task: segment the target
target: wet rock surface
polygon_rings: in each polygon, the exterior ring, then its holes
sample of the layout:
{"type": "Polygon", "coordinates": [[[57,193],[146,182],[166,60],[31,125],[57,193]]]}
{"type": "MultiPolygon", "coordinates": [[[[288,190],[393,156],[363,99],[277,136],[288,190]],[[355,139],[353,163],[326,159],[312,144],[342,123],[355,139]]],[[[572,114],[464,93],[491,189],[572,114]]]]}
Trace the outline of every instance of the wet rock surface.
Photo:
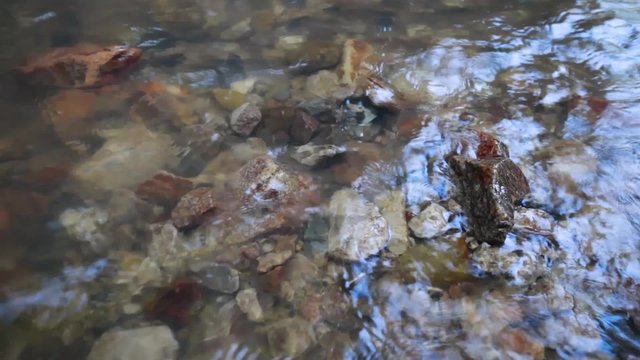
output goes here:
{"type": "Polygon", "coordinates": [[[389,242],[389,232],[388,223],[374,204],[366,200],[353,190],[343,189],[333,195],[329,206],[330,222],[330,227],[328,241],[328,248],[329,254],[337,258],[349,261],[360,261],[370,256],[379,253],[389,242]]]}
{"type": "Polygon", "coordinates": [[[99,340],[95,343],[87,359],[94,360],[127,359],[136,359],[141,358],[153,360],[177,359],[178,344],[169,328],[165,326],[154,326],[128,330],[112,330],[102,335],[99,340]]]}

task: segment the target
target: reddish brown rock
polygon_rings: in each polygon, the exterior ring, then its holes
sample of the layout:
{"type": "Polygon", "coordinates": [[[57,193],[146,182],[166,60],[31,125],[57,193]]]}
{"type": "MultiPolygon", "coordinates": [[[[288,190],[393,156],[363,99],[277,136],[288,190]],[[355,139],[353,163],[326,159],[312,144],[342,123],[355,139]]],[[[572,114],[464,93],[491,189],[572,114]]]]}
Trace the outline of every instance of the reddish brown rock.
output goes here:
{"type": "Polygon", "coordinates": [[[66,88],[83,88],[101,86],[115,82],[118,76],[138,62],[142,53],[140,49],[123,46],[117,46],[103,47],[91,44],[79,44],[72,47],[55,49],[45,54],[35,56],[28,60],[25,65],[16,69],[27,76],[33,84],[66,88]]]}
{"type": "Polygon", "coordinates": [[[301,145],[307,144],[315,134],[320,127],[320,123],[313,116],[302,110],[297,110],[289,131],[290,136],[294,143],[301,145]]]}
{"type": "Polygon", "coordinates": [[[77,90],[69,90],[67,91],[62,91],[47,100],[45,104],[45,111],[48,118],[52,123],[54,130],[62,142],[64,142],[78,139],[90,134],[96,128],[89,120],[95,113],[96,109],[97,97],[95,93],[87,91],[77,90]]]}
{"type": "Polygon", "coordinates": [[[173,205],[180,200],[180,198],[194,188],[194,185],[192,181],[186,178],[180,177],[165,171],[160,171],[150,179],[142,183],[137,187],[136,194],[139,197],[144,200],[156,203],[173,205]]]}
{"type": "Polygon", "coordinates": [[[460,195],[460,202],[469,220],[470,225],[476,240],[498,246],[503,244],[506,236],[513,226],[515,206],[530,190],[527,180],[522,172],[516,164],[508,158],[472,159],[461,156],[453,156],[448,159],[449,165],[454,174],[460,195]]]}
{"type": "Polygon", "coordinates": [[[178,229],[192,228],[198,226],[220,206],[216,198],[213,190],[209,188],[203,187],[201,188],[197,188],[189,192],[182,197],[179,202],[173,210],[171,216],[173,223],[178,229]]]}
{"type": "Polygon", "coordinates": [[[509,152],[507,146],[501,142],[496,138],[492,135],[481,131],[476,131],[478,142],[476,149],[476,157],[479,159],[487,159],[499,157],[509,158],[509,152]]]}
{"type": "Polygon", "coordinates": [[[374,48],[367,42],[360,39],[348,39],[343,46],[342,59],[341,63],[338,67],[337,74],[341,83],[355,86],[361,76],[369,71],[374,58],[374,48]]]}
{"type": "Polygon", "coordinates": [[[193,314],[194,305],[202,296],[202,290],[200,285],[194,282],[184,281],[179,281],[172,284],[153,299],[146,304],[146,310],[147,316],[151,319],[163,321],[172,328],[177,329],[181,328],[187,325],[193,314]]]}

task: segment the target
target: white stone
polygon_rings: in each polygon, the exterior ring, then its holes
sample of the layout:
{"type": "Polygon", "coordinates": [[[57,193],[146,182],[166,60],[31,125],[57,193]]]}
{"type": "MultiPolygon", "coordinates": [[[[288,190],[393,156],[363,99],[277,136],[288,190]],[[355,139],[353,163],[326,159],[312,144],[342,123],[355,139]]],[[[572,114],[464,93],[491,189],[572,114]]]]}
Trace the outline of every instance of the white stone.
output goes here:
{"type": "Polygon", "coordinates": [[[171,331],[167,326],[153,326],[128,330],[111,330],[101,336],[93,346],[87,360],[136,360],[140,359],[151,360],[172,360],[177,358],[178,344],[171,331]]]}

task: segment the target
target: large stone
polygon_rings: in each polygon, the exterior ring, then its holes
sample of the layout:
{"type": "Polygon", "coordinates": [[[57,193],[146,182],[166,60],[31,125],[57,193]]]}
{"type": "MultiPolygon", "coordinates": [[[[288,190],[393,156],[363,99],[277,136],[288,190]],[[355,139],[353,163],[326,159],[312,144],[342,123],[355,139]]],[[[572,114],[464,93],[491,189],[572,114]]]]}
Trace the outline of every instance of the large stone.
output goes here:
{"type": "Polygon", "coordinates": [[[514,162],[504,157],[481,159],[472,159],[460,156],[451,156],[448,162],[455,176],[460,194],[460,202],[469,220],[470,226],[477,241],[499,246],[503,244],[507,233],[511,230],[514,223],[514,215],[515,205],[529,193],[530,189],[527,180],[522,172],[514,162]]]}
{"type": "Polygon", "coordinates": [[[330,228],[328,244],[329,254],[337,258],[349,261],[360,261],[370,256],[379,253],[389,242],[389,228],[388,223],[377,207],[352,190],[344,189],[334,193],[329,206],[330,220],[330,228]]]}
{"type": "Polygon", "coordinates": [[[443,207],[435,203],[432,203],[417,216],[411,219],[409,226],[416,237],[423,239],[430,239],[441,235],[446,231],[448,223],[447,219],[448,211],[443,207]]]}
{"type": "Polygon", "coordinates": [[[151,326],[142,328],[127,330],[115,330],[109,331],[101,336],[93,346],[87,360],[134,360],[138,359],[153,360],[167,360],[176,359],[179,346],[170,329],[166,326],[151,326]]]}
{"type": "Polygon", "coordinates": [[[249,136],[261,120],[262,119],[262,115],[259,108],[253,104],[249,103],[245,103],[233,111],[230,117],[230,125],[233,131],[240,135],[245,136],[249,136]]]}

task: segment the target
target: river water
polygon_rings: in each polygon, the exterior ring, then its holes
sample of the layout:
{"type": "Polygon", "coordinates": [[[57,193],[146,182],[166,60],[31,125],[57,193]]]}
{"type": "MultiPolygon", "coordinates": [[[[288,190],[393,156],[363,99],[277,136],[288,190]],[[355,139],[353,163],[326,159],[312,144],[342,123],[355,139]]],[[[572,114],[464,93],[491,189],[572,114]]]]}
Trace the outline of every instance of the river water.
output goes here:
{"type": "MultiPolygon", "coordinates": [[[[513,0],[305,0],[94,0],[4,1],[0,5],[0,114],[0,354],[3,359],[85,359],[111,359],[109,355],[132,351],[126,359],[254,359],[291,357],[345,359],[634,359],[640,356],[640,4],[636,1],[570,0],[517,1],[513,0]],[[521,237],[510,234],[490,266],[470,254],[468,219],[453,200],[457,191],[444,157],[471,128],[492,134],[509,148],[510,157],[527,177],[531,190],[522,205],[546,211],[556,223],[550,233],[521,237]],[[183,177],[189,185],[211,187],[231,204],[240,196],[227,188],[254,180],[234,178],[237,171],[259,155],[272,159],[314,183],[313,199],[293,208],[283,226],[269,227],[270,214],[240,207],[211,219],[193,231],[178,231],[171,223],[172,210],[183,193],[168,185],[145,192],[140,186],[162,170],[183,177]],[[446,230],[428,239],[411,239],[409,249],[385,249],[359,261],[342,261],[327,255],[327,241],[335,233],[332,209],[338,190],[350,188],[361,197],[366,212],[380,206],[386,219],[413,219],[428,205],[438,203],[446,213],[446,230]],[[81,43],[130,46],[142,49],[141,61],[109,85],[75,90],[29,84],[16,70],[28,57],[81,43]],[[348,39],[362,39],[376,53],[370,73],[408,100],[388,112],[344,91],[334,80],[348,39]],[[310,141],[290,124],[299,120],[301,108],[319,120],[310,142],[336,145],[343,153],[312,168],[294,161],[295,147],[310,141]],[[249,136],[234,134],[228,127],[230,112],[246,101],[258,105],[263,119],[249,136]],[[248,224],[260,234],[238,242],[223,240],[214,226],[223,222],[239,229],[248,224]],[[361,102],[366,108],[364,121],[353,125],[348,118],[349,104],[361,102]],[[401,194],[401,208],[381,206],[378,195],[401,194]],[[148,337],[127,330],[153,326],[170,332],[148,337]],[[113,344],[101,337],[106,332],[123,335],[113,344]],[[265,257],[283,258],[261,270],[265,257]]],[[[369,218],[364,214],[347,203],[343,220],[369,218]]],[[[366,222],[349,224],[368,239],[373,238],[366,222]]],[[[271,183],[277,193],[290,183],[271,183]]]]}

